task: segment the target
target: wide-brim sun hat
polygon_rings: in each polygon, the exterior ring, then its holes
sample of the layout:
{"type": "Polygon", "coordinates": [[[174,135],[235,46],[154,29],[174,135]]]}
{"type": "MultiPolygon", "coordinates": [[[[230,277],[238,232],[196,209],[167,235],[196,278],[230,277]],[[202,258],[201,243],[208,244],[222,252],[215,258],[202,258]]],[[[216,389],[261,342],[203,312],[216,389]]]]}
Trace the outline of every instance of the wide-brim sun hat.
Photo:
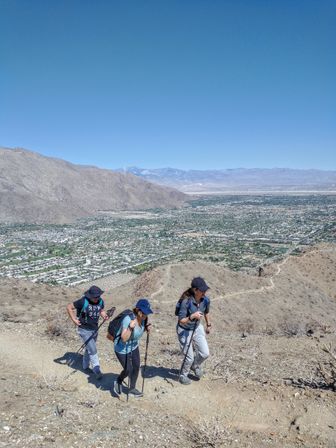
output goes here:
{"type": "Polygon", "coordinates": [[[86,297],[89,299],[95,299],[100,297],[104,292],[105,291],[101,290],[98,286],[93,285],[84,293],[85,297],[86,297]]]}
{"type": "Polygon", "coordinates": [[[146,315],[152,314],[153,312],[151,309],[149,301],[145,298],[141,298],[143,299],[139,299],[136,304],[135,307],[141,311],[146,315]]]}

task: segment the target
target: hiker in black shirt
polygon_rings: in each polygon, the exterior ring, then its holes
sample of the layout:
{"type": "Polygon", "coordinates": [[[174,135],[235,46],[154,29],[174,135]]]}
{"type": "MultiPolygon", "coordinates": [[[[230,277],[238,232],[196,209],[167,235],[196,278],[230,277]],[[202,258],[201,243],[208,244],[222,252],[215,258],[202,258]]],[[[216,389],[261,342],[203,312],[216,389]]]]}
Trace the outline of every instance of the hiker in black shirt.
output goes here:
{"type": "Polygon", "coordinates": [[[91,364],[94,373],[97,379],[101,379],[102,375],[97,351],[96,344],[98,333],[98,323],[100,315],[105,321],[109,318],[104,310],[104,302],[101,297],[104,291],[102,291],[99,287],[92,285],[89,290],[85,292],[82,298],[74,302],[67,305],[67,311],[71,319],[77,327],[80,336],[84,343],[89,340],[85,348],[85,351],[83,357],[83,369],[85,370],[89,368],[91,364]]]}

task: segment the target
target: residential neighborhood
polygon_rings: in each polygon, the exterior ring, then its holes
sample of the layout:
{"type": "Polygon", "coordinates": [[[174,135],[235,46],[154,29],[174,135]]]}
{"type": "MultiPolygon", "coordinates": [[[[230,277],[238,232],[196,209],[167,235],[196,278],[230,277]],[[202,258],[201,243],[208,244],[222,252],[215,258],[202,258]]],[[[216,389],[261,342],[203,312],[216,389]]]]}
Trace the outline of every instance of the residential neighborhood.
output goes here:
{"type": "Polygon", "coordinates": [[[183,209],[101,213],[95,218],[82,219],[68,225],[0,225],[0,276],[5,277],[25,278],[37,282],[56,284],[75,285],[120,272],[140,273],[158,264],[174,261],[200,259],[220,263],[236,270],[244,269],[253,270],[266,263],[290,253],[299,253],[305,247],[320,241],[335,241],[336,196],[330,195],[289,195],[285,196],[265,195],[243,196],[209,196],[190,201],[189,205],[183,209]]]}

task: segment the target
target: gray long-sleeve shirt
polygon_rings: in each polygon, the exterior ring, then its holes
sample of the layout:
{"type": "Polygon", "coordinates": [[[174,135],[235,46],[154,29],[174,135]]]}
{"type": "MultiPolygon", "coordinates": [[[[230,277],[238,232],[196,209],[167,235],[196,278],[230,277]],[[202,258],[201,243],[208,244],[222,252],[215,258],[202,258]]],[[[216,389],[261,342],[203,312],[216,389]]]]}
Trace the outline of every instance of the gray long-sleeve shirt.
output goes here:
{"type": "MultiPolygon", "coordinates": [[[[180,320],[185,318],[198,311],[202,312],[204,314],[208,314],[210,311],[210,299],[206,296],[202,298],[198,304],[194,297],[191,296],[182,300],[178,316],[178,325],[183,328],[189,330],[193,330],[195,327],[195,321],[189,321],[185,324],[180,324],[180,320]]],[[[200,322],[198,319],[196,322],[196,329],[200,322]]]]}

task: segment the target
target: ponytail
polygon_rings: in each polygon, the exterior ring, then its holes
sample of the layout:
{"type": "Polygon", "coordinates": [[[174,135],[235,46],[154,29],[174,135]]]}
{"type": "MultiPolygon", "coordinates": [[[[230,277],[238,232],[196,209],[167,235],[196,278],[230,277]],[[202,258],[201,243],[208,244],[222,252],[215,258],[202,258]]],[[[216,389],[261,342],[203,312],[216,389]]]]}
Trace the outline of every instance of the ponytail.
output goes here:
{"type": "Polygon", "coordinates": [[[196,297],[194,296],[194,292],[193,288],[190,288],[183,292],[183,294],[181,296],[180,300],[181,300],[191,297],[196,297]]]}

